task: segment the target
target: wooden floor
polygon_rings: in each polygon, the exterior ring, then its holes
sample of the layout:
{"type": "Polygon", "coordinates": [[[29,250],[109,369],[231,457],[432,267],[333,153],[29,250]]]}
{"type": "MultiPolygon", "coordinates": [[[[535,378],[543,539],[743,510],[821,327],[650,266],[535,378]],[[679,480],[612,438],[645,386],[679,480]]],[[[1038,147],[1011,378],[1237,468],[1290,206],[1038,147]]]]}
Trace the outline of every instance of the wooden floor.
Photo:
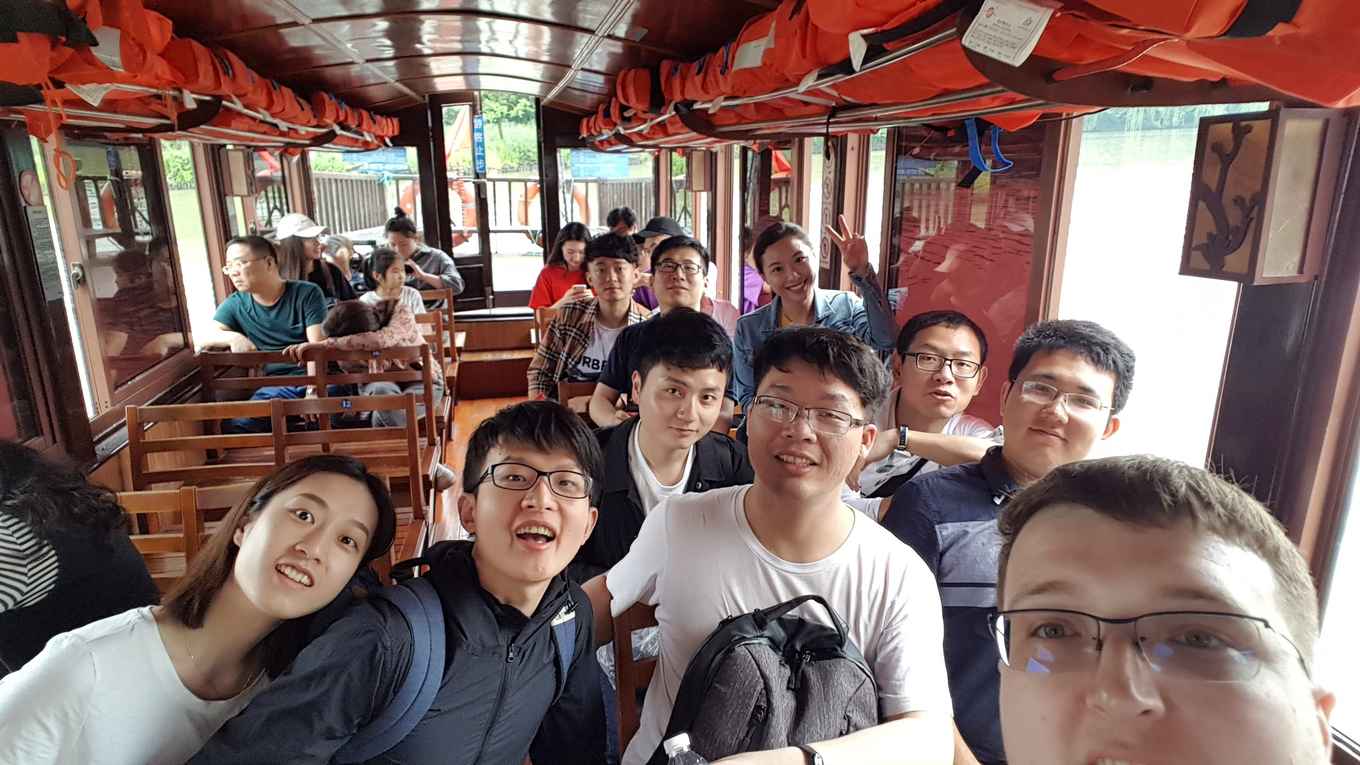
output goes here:
{"type": "Polygon", "coordinates": [[[454,408],[454,430],[452,440],[444,446],[443,463],[455,471],[457,480],[453,489],[443,492],[439,498],[440,512],[435,516],[442,521],[437,524],[434,533],[435,540],[462,538],[466,535],[457,521],[457,498],[461,492],[463,462],[468,441],[478,425],[504,407],[523,401],[524,397],[482,399],[459,399],[454,408]]]}

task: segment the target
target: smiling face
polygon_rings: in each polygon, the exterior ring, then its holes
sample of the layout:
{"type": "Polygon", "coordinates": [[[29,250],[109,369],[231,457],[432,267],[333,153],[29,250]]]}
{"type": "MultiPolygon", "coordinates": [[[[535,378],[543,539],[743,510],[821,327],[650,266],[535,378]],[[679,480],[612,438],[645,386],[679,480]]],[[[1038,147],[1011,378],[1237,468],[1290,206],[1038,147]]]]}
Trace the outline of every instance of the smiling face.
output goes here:
{"type": "Polygon", "coordinates": [[[562,255],[568,270],[575,271],[580,269],[585,255],[586,246],[586,242],[580,241],[568,241],[562,244],[562,255]]]}
{"type": "Polygon", "coordinates": [[[638,372],[634,372],[632,394],[639,407],[639,427],[642,435],[650,442],[666,449],[682,450],[690,448],[712,429],[722,407],[727,374],[714,368],[698,369],[684,369],[662,362],[650,369],[644,382],[638,372]]]}
{"type": "Polygon", "coordinates": [[[308,260],[314,261],[320,260],[324,251],[324,247],[317,237],[302,240],[304,253],[308,260]]]}
{"type": "MultiPolygon", "coordinates": [[[[947,361],[938,371],[930,372],[919,369],[916,356],[897,356],[893,363],[898,366],[898,380],[901,387],[903,402],[917,418],[934,421],[947,420],[967,408],[985,380],[986,369],[980,369],[973,378],[956,377],[947,361]]],[[[962,359],[981,364],[981,348],[977,336],[967,326],[951,327],[943,325],[935,325],[922,330],[913,337],[908,349],[908,353],[926,353],[949,359],[962,359]]]]}
{"type": "Polygon", "coordinates": [[[233,540],[239,548],[231,574],[247,598],[259,610],[277,620],[288,620],[315,612],[333,600],[352,577],[362,561],[378,521],[378,509],[366,485],[348,476],[331,473],[316,473],[277,493],[235,533],[233,540]]]}
{"type": "Polygon", "coordinates": [[[1090,414],[1074,413],[1058,400],[1044,406],[1024,400],[1021,389],[1026,380],[1046,383],[1066,393],[1082,393],[1094,396],[1107,405],[1113,400],[1115,381],[1113,373],[1098,369],[1083,357],[1066,350],[1036,352],[1012,384],[1008,383],[1003,389],[1003,421],[1005,437],[1002,454],[1009,466],[1023,474],[1011,476],[1018,480],[1027,476],[1037,480],[1059,465],[1086,459],[1097,441],[1110,437],[1119,429],[1119,417],[1106,409],[1090,414]]]}
{"type": "MultiPolygon", "coordinates": [[[[474,492],[463,492],[458,501],[460,516],[465,529],[476,536],[473,554],[483,583],[489,591],[544,586],[572,560],[594,527],[597,513],[589,498],[577,499],[564,498],[552,492],[545,475],[526,490],[499,487],[488,477],[479,484],[474,492]]],[[[563,452],[546,453],[516,444],[500,444],[490,450],[483,463],[488,468],[506,462],[521,463],[541,471],[566,470],[582,472],[582,468],[570,454],[563,452]]]]}
{"type": "Polygon", "coordinates": [[[791,236],[772,244],[764,251],[762,276],[773,292],[783,301],[797,304],[810,305],[816,288],[817,262],[811,248],[799,238],[791,236]]]}
{"type": "Polygon", "coordinates": [[[674,307],[688,307],[697,311],[701,310],[706,280],[705,261],[701,254],[688,246],[665,251],[661,260],[653,264],[653,288],[656,293],[660,309],[663,313],[674,307]],[[662,270],[662,265],[672,263],[678,266],[674,271],[666,272],[662,270]],[[690,275],[685,273],[685,267],[698,268],[697,273],[690,275]]]}
{"type": "Polygon", "coordinates": [[[586,279],[588,284],[600,300],[607,303],[615,303],[631,299],[636,284],[638,273],[636,266],[621,258],[609,258],[601,257],[592,260],[586,270],[586,279]]]}
{"type": "MultiPolygon", "coordinates": [[[[789,423],[780,423],[753,411],[748,420],[748,452],[758,483],[767,485],[773,494],[794,498],[822,497],[830,493],[837,494],[856,461],[865,455],[874,438],[876,427],[871,424],[853,427],[843,435],[837,436],[813,430],[804,413],[789,423]]],[[[773,367],[761,380],[756,396],[774,396],[800,406],[834,409],[861,420],[865,419],[864,407],[856,392],[844,382],[800,360],[793,360],[785,368],[773,367]]]]}
{"type": "Polygon", "coordinates": [[[417,248],[418,243],[416,239],[399,232],[388,232],[386,238],[389,246],[398,252],[403,257],[408,259],[413,255],[417,248]]]}
{"type": "MultiPolygon", "coordinates": [[[[1328,761],[1330,696],[1313,687],[1288,642],[1266,629],[1261,669],[1252,679],[1240,682],[1209,682],[1158,676],[1124,633],[1106,641],[1096,668],[1090,672],[1034,673],[1001,669],[1001,718],[1008,761],[1014,765],[1176,765],[1198,763],[1290,763],[1294,765],[1325,765],[1328,761]]],[[[1025,525],[1015,541],[1006,570],[1002,609],[1072,609],[1113,619],[1174,610],[1219,611],[1265,618],[1276,630],[1287,631],[1272,572],[1265,560],[1245,548],[1181,523],[1167,528],[1144,528],[1127,524],[1070,503],[1043,509],[1025,525]]]]}

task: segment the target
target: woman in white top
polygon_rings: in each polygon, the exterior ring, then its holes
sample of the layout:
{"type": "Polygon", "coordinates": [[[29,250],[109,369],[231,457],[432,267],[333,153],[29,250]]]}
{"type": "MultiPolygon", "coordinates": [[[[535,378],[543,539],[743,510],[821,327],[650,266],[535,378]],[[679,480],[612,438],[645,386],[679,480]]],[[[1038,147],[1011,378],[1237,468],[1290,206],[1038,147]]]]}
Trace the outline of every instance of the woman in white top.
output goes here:
{"type": "Polygon", "coordinates": [[[394,537],[395,513],[386,487],[354,458],[322,454],[288,464],[260,480],[227,516],[162,605],[136,608],[54,637],[37,657],[0,681],[0,763],[96,765],[183,763],[228,719],[238,713],[268,680],[282,672],[301,649],[309,617],[336,599],[360,566],[386,553],[394,537]]]}
{"type": "Polygon", "coordinates": [[[413,315],[419,315],[426,312],[425,304],[418,290],[405,284],[407,276],[406,270],[407,260],[390,247],[377,247],[368,256],[366,264],[370,277],[375,285],[374,289],[361,295],[360,300],[371,305],[377,305],[387,300],[396,300],[410,308],[413,315]]]}

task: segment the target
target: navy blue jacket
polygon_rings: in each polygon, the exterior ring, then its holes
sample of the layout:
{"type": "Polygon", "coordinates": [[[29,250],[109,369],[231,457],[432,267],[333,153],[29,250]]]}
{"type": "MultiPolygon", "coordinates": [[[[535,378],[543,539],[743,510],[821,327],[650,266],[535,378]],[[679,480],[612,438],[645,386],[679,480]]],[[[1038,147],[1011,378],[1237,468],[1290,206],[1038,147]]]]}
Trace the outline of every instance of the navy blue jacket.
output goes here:
{"type": "Polygon", "coordinates": [[[908,481],[894,495],[882,524],[919,554],[937,577],[944,617],[945,653],[956,726],[975,756],[984,763],[1005,761],[999,717],[999,655],[987,619],[996,609],[996,589],[1001,541],[997,521],[1001,508],[1019,488],[1005,470],[1000,446],[990,448],[979,463],[953,466],[908,481]]]}

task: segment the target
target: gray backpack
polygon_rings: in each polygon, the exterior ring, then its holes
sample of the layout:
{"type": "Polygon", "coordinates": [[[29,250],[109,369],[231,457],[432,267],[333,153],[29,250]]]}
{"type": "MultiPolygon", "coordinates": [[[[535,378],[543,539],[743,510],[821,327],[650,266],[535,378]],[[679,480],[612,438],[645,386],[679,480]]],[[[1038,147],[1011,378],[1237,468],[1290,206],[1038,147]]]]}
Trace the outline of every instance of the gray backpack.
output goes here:
{"type": "MultiPolygon", "coordinates": [[[[762,751],[835,738],[879,723],[877,690],[871,671],[858,648],[850,641],[843,619],[818,595],[803,595],[772,607],[723,619],[690,662],[683,676],[663,741],[679,733],[688,733],[693,749],[710,761],[743,752],[762,751]],[[787,614],[806,602],[818,602],[830,615],[834,628],[787,614]]],[[[665,765],[666,757],[659,746],[649,765],[665,765]]]]}

